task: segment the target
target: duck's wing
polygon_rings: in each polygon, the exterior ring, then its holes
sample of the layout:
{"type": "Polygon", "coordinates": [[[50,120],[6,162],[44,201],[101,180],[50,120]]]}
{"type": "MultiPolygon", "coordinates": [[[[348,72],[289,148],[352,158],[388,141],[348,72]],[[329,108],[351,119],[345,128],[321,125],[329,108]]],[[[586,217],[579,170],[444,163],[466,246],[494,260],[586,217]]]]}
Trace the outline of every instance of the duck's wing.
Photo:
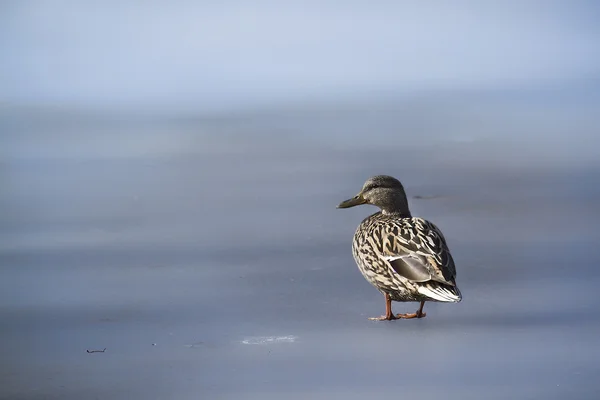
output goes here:
{"type": "Polygon", "coordinates": [[[379,256],[387,262],[396,273],[414,282],[436,281],[451,286],[455,286],[456,271],[454,262],[444,237],[440,230],[432,223],[420,218],[411,218],[388,222],[382,227],[380,232],[382,240],[379,256]]]}

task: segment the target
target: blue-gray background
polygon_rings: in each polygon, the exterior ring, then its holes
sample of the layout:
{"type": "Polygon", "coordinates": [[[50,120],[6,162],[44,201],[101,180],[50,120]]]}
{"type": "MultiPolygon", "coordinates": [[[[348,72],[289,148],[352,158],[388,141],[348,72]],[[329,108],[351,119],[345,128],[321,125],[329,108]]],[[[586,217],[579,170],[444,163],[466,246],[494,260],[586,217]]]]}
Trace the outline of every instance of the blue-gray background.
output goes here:
{"type": "MultiPolygon", "coordinates": [[[[2,1],[0,9],[0,399],[371,398],[375,396],[465,399],[597,398],[600,350],[599,282],[600,145],[600,7],[593,1],[326,2],[150,2],[2,1]],[[350,242],[355,227],[372,209],[335,210],[335,204],[356,193],[368,175],[393,174],[406,184],[414,213],[429,218],[444,230],[458,265],[458,280],[465,298],[461,304],[428,304],[425,320],[374,323],[366,318],[383,313],[383,299],[362,279],[351,257],[350,242]],[[89,354],[84,350],[106,348],[106,353],[89,354]]],[[[412,311],[416,304],[394,304],[397,312],[412,311]]]]}

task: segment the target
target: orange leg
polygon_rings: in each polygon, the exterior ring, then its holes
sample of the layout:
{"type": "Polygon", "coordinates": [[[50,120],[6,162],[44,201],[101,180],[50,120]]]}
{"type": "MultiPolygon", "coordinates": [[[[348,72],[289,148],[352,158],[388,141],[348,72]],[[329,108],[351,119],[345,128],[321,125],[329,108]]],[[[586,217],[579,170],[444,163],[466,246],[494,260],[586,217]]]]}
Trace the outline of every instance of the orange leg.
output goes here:
{"type": "Polygon", "coordinates": [[[378,317],[372,317],[368,319],[378,321],[389,320],[394,320],[399,318],[393,314],[392,311],[391,303],[392,301],[389,295],[386,293],[384,296],[386,304],[386,314],[382,316],[378,317]]]}
{"type": "Polygon", "coordinates": [[[426,313],[423,312],[425,301],[421,301],[419,309],[414,313],[401,314],[397,314],[396,317],[398,319],[405,319],[422,318],[426,316],[426,313]]]}

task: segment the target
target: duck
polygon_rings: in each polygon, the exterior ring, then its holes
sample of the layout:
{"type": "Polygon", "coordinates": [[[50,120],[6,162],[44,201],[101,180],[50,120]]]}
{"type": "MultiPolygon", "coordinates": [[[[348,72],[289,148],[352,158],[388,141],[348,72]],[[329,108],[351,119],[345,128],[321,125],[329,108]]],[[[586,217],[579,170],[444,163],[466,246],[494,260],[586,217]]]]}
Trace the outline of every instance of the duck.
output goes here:
{"type": "Polygon", "coordinates": [[[340,203],[336,208],[343,209],[366,204],[378,207],[379,211],[365,218],[359,225],[355,232],[352,243],[353,257],[363,277],[383,295],[385,300],[385,315],[369,318],[377,321],[420,318],[427,316],[423,309],[426,302],[438,302],[459,303],[463,298],[456,282],[456,267],[444,235],[438,227],[428,220],[411,215],[405,190],[401,182],[392,176],[384,175],[369,177],[357,195],[340,203]],[[392,301],[399,302],[420,302],[419,309],[415,313],[392,314],[392,301]]]}

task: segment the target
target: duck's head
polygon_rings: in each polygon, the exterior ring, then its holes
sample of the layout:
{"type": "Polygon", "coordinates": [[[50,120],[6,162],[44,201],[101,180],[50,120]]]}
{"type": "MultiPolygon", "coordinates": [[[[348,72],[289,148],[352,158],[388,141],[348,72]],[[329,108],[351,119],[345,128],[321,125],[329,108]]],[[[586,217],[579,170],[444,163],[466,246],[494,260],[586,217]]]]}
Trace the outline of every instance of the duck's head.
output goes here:
{"type": "Polygon", "coordinates": [[[390,176],[382,175],[378,175],[370,178],[365,182],[361,191],[354,197],[339,204],[336,208],[348,208],[363,204],[370,204],[379,207],[383,213],[399,213],[410,217],[407,198],[403,186],[399,180],[390,176]]]}

